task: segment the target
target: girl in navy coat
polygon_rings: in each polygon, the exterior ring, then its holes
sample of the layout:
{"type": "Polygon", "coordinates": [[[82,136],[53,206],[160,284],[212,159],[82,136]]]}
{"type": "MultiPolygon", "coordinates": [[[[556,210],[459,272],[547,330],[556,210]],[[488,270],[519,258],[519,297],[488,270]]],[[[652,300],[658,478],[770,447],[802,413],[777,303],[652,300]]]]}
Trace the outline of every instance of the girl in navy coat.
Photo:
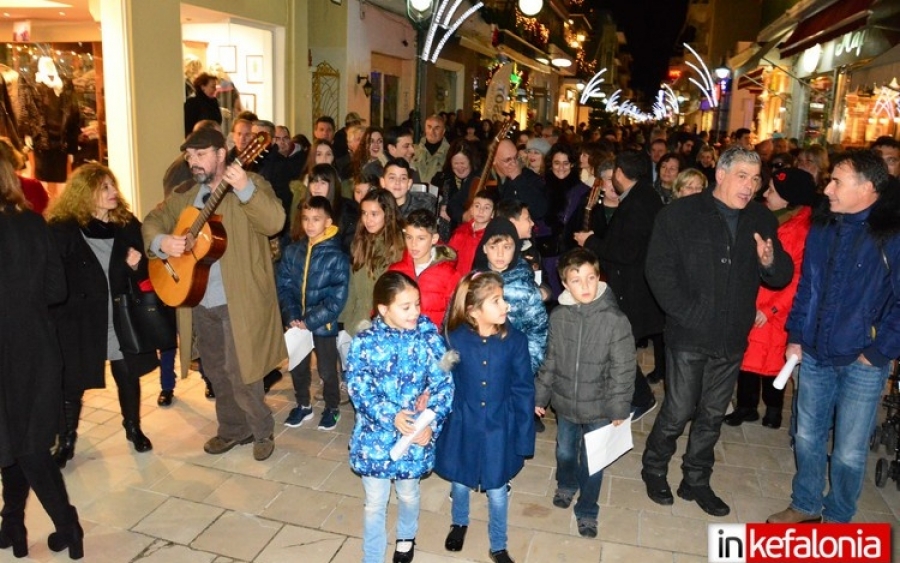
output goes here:
{"type": "Polygon", "coordinates": [[[445,543],[446,550],[458,552],[462,549],[469,521],[469,490],[485,491],[488,496],[490,556],[495,563],[512,563],[507,548],[508,483],[523,467],[525,458],[533,456],[535,439],[533,404],[535,393],[534,379],[525,335],[506,323],[509,306],[504,299],[502,277],[494,272],[473,272],[461,279],[453,299],[446,332],[449,346],[459,353],[459,363],[453,368],[454,396],[452,409],[436,447],[435,472],[451,482],[452,526],[445,543]]]}
{"type": "Polygon", "coordinates": [[[393,481],[398,501],[397,540],[392,562],[408,563],[413,560],[419,510],[419,479],[431,470],[434,462],[434,438],[439,432],[451,405],[453,390],[445,344],[436,327],[428,318],[420,313],[418,288],[413,280],[399,272],[386,272],[376,281],[372,299],[378,312],[370,327],[358,333],[351,343],[346,376],[349,394],[356,410],[356,421],[350,443],[350,466],[361,477],[366,494],[363,539],[363,563],[383,563],[386,544],[386,511],[393,481]],[[397,459],[391,458],[390,451],[401,436],[412,434],[417,413],[427,407],[435,412],[435,420],[417,436],[407,450],[397,459]]]}

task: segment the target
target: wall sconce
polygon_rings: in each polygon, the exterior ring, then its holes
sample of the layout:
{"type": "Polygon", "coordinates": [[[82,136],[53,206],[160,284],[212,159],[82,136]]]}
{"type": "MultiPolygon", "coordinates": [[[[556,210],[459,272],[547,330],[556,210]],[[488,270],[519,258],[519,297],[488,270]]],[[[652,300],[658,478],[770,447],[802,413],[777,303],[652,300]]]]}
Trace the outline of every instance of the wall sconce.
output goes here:
{"type": "Polygon", "coordinates": [[[364,93],[367,98],[370,97],[374,89],[374,88],[369,79],[369,75],[357,75],[357,84],[360,84],[365,79],[365,83],[362,87],[364,93]]]}

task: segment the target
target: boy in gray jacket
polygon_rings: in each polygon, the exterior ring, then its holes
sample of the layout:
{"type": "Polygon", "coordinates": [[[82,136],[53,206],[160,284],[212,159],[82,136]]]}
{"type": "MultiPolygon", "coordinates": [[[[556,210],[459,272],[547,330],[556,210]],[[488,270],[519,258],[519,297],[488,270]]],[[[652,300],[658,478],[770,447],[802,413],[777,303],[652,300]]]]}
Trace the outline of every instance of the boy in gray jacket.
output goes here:
{"type": "Polygon", "coordinates": [[[597,536],[598,500],[602,482],[603,471],[590,475],[584,441],[584,434],[610,424],[619,425],[629,416],[636,363],[636,354],[630,323],[618,307],[615,296],[602,280],[597,256],[582,248],[575,248],[560,257],[558,268],[565,290],[559,297],[559,304],[550,316],[550,330],[545,362],[540,370],[536,384],[536,414],[542,417],[549,402],[557,413],[557,487],[553,500],[554,506],[568,508],[579,491],[579,497],[574,509],[580,536],[592,538],[597,536]]]}

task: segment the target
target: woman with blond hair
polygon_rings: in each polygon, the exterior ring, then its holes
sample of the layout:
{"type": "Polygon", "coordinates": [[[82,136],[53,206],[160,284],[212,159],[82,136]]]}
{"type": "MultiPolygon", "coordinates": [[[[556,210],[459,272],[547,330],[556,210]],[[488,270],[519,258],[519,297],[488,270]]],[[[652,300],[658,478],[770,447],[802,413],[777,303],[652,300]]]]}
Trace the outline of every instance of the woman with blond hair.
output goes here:
{"type": "Polygon", "coordinates": [[[25,516],[26,501],[32,488],[57,529],[49,538],[50,548],[58,552],[68,547],[73,558],[83,555],[83,532],[79,524],[76,510],[70,503],[63,479],[49,452],[55,437],[61,394],[62,359],[50,319],[49,306],[66,298],[66,283],[62,266],[48,229],[42,218],[32,211],[22,192],[12,166],[6,160],[0,160],[0,261],[0,332],[3,344],[0,348],[0,395],[3,406],[0,411],[0,471],[3,504],[0,527],[0,548],[12,547],[14,556],[20,558],[29,554],[25,516]]]}
{"type": "Polygon", "coordinates": [[[830,164],[827,150],[822,145],[810,145],[810,146],[800,150],[795,163],[796,168],[806,171],[812,175],[816,184],[819,193],[823,193],[830,180],[830,164]]]}
{"type": "Polygon", "coordinates": [[[707,188],[708,183],[707,178],[702,172],[694,168],[689,168],[680,172],[676,178],[672,188],[673,194],[673,198],[676,199],[699,193],[707,188]]]}
{"type": "Polygon", "coordinates": [[[112,296],[138,292],[138,283],[148,278],[147,259],[142,252],[141,224],[131,212],[119,189],[115,176],[107,167],[93,163],[80,167],[69,180],[65,190],[48,211],[48,220],[61,255],[69,286],[69,297],[55,312],[63,358],[64,422],[55,456],[61,467],[73,457],[84,390],[105,387],[105,363],[109,359],[112,374],[117,386],[126,438],[139,453],[152,449],[152,444],[142,431],[140,424],[140,377],[158,367],[156,352],[132,353],[122,351],[112,317],[112,296]]]}

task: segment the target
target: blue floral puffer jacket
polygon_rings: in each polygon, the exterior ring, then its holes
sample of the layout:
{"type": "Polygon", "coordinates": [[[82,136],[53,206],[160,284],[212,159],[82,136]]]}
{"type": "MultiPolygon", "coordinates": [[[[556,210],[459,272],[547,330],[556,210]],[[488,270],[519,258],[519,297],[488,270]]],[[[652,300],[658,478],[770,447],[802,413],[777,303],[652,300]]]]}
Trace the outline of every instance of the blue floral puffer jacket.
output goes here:
{"type": "Polygon", "coordinates": [[[415,479],[432,470],[434,463],[434,443],[451,408],[454,388],[449,357],[446,353],[446,345],[437,328],[426,316],[420,315],[416,328],[412,330],[395,329],[388,326],[380,316],[375,318],[371,327],[359,332],[351,343],[345,376],[349,394],[356,410],[356,419],[350,442],[350,465],[355,472],[363,476],[390,479],[415,479]],[[432,426],[434,437],[430,445],[424,447],[412,444],[402,459],[392,461],[388,452],[401,436],[394,424],[395,417],[400,410],[415,410],[416,399],[427,390],[431,394],[427,406],[435,412],[436,418],[432,426]]]}
{"type": "Polygon", "coordinates": [[[517,329],[525,334],[528,341],[528,348],[531,358],[531,368],[534,375],[538,372],[544,360],[549,327],[549,318],[534,276],[534,272],[524,259],[520,258],[515,264],[500,274],[504,283],[503,296],[510,306],[510,310],[507,317],[510,324],[517,329]]]}

